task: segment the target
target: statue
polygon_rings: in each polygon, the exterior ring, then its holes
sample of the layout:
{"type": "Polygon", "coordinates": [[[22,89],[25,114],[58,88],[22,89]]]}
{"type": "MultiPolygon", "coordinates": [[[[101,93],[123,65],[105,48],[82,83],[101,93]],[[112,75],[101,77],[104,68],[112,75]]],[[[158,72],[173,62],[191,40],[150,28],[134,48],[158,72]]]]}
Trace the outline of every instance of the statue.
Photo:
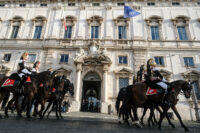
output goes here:
{"type": "Polygon", "coordinates": [[[85,53],[84,49],[80,48],[79,53],[74,54],[76,55],[74,59],[75,62],[83,62],[84,58],[86,57],[86,53],[85,53]]]}

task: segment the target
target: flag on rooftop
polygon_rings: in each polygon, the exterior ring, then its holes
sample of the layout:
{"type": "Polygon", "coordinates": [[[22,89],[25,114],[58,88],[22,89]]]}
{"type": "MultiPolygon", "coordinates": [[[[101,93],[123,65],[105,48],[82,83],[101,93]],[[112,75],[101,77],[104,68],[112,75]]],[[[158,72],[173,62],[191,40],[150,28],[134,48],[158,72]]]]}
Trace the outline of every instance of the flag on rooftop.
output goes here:
{"type": "Polygon", "coordinates": [[[141,14],[142,13],[138,12],[135,10],[128,6],[124,6],[124,18],[128,18],[137,16],[141,14]]]}

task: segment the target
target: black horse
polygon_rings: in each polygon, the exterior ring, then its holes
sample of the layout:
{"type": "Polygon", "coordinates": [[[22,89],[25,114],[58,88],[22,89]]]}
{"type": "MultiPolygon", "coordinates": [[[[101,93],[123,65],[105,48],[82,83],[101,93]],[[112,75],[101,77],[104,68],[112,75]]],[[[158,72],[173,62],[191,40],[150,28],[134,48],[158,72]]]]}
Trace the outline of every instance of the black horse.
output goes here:
{"type": "Polygon", "coordinates": [[[54,108],[55,106],[56,108],[55,107],[56,113],[57,120],[58,119],[63,119],[62,115],[61,114],[61,105],[65,96],[65,94],[69,92],[72,97],[74,94],[74,87],[72,83],[67,79],[63,78],[60,76],[56,77],[55,76],[54,82],[55,92],[51,94],[50,98],[49,99],[49,103],[46,109],[43,113],[43,117],[44,117],[46,112],[50,107],[53,104],[52,108],[48,114],[47,117],[48,117],[51,112],[54,108]],[[59,114],[58,116],[58,112],[59,110],[59,114]]]}

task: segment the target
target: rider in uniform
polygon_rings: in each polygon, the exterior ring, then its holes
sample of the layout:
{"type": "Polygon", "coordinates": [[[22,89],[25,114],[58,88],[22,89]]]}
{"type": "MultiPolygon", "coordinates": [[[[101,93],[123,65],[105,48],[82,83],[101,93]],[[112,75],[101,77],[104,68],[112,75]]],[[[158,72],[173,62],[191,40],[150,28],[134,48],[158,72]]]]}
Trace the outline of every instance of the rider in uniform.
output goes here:
{"type": "Polygon", "coordinates": [[[157,67],[155,66],[157,65],[153,58],[152,58],[148,60],[147,63],[147,74],[150,79],[151,82],[155,83],[158,87],[159,88],[161,88],[165,90],[165,94],[164,99],[165,101],[167,97],[166,94],[168,94],[169,90],[170,90],[170,86],[166,84],[167,81],[165,79],[160,73],[157,67]]]}
{"type": "Polygon", "coordinates": [[[26,52],[24,52],[20,59],[19,63],[18,64],[19,69],[18,70],[18,76],[19,76],[21,80],[19,85],[18,88],[19,91],[22,91],[22,87],[26,80],[27,76],[27,75],[31,75],[33,73],[28,70],[28,64],[27,66],[26,62],[28,58],[28,53],[26,52]]]}

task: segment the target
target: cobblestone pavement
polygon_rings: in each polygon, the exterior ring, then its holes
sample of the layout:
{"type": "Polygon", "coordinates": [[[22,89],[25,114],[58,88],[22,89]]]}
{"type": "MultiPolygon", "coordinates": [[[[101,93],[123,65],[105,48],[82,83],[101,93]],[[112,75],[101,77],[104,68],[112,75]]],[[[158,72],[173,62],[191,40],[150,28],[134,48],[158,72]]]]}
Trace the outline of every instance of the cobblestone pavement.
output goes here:
{"type": "MultiPolygon", "coordinates": [[[[135,132],[140,133],[158,133],[162,132],[167,133],[181,133],[185,131],[180,127],[180,125],[178,121],[174,121],[172,122],[176,125],[176,129],[172,129],[164,120],[163,126],[163,130],[159,131],[156,127],[151,127],[145,126],[141,129],[139,129],[133,126],[129,126],[125,124],[119,125],[116,116],[102,114],[92,113],[82,113],[78,112],[80,113],[72,113],[64,114],[64,119],[62,120],[56,120],[56,119],[53,113],[49,119],[40,120],[37,118],[32,118],[30,121],[25,118],[18,119],[14,116],[16,115],[11,115],[10,118],[5,119],[5,118],[0,119],[0,133],[131,133],[135,132]]],[[[190,128],[190,132],[193,133],[199,133],[200,131],[200,123],[193,122],[189,121],[184,121],[185,124],[190,128]]]]}

